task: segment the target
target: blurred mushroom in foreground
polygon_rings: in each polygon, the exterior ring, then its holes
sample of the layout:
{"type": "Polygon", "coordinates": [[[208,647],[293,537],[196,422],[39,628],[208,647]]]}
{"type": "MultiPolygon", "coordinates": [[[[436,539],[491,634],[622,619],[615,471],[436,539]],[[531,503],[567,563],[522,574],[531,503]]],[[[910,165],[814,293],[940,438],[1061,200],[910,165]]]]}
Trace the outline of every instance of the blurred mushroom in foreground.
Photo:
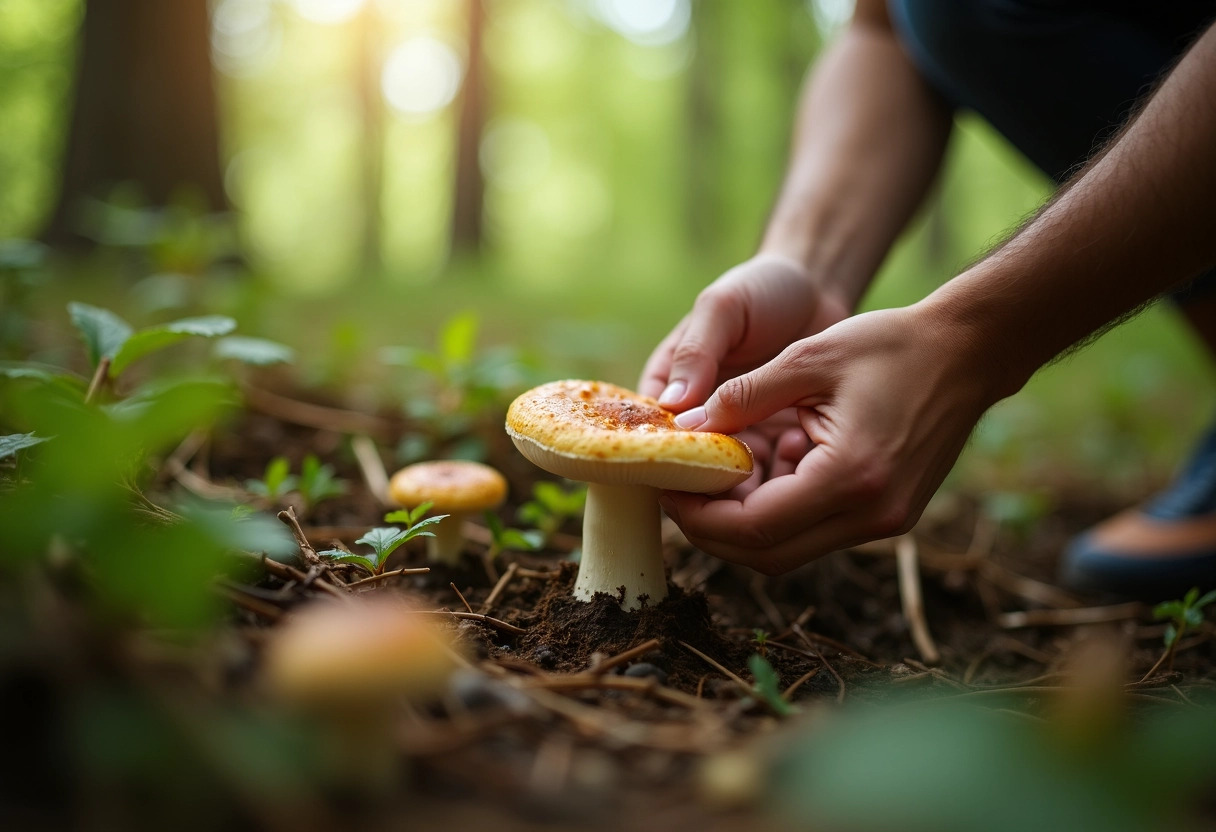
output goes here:
{"type": "Polygon", "coordinates": [[[395,769],[396,751],[393,719],[395,708],[406,702],[423,703],[441,696],[457,666],[456,654],[441,631],[397,596],[380,591],[350,600],[314,602],[288,618],[270,637],[265,648],[263,671],[269,691],[286,706],[325,726],[331,768],[341,779],[354,778],[368,788],[387,782],[395,769]]]}

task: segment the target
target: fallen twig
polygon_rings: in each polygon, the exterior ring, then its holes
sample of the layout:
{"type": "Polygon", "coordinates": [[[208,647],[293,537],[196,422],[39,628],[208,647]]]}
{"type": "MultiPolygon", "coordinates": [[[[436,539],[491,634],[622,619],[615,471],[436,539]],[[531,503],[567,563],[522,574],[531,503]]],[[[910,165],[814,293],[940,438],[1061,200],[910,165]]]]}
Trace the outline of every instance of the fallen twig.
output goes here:
{"type": "Polygon", "coordinates": [[[703,652],[684,641],[680,640],[678,643],[702,659],[737,684],[749,695],[754,694],[754,686],[746,681],[714,659],[703,652]]]}
{"type": "Polygon", "coordinates": [[[408,614],[425,615],[446,615],[461,619],[471,620],[486,624],[500,630],[517,634],[525,634],[526,630],[499,619],[477,613],[445,610],[411,610],[408,614]]]}
{"type": "Polygon", "coordinates": [[[791,701],[794,693],[806,682],[815,677],[818,673],[822,671],[824,667],[813,668],[813,669],[804,674],[787,688],[782,694],[782,698],[786,701],[791,701]]]}
{"type": "Polygon", "coordinates": [[[507,586],[515,576],[519,570],[519,566],[517,562],[512,562],[496,583],[489,594],[484,601],[481,608],[483,613],[487,612],[491,609],[507,586]]]}
{"type": "Polygon", "coordinates": [[[837,681],[838,685],[837,703],[843,703],[846,695],[846,685],[843,678],[827,660],[820,651],[816,651],[810,639],[801,626],[795,624],[793,627],[794,632],[801,638],[814,657],[820,661],[829,671],[837,681]]]}
{"type": "Polygon", "coordinates": [[[359,412],[318,405],[289,398],[254,386],[247,385],[241,388],[246,405],[251,409],[287,422],[313,428],[353,434],[366,434],[379,437],[389,437],[393,432],[393,425],[385,419],[359,412]]]}
{"type": "Polygon", "coordinates": [[[1117,605],[1068,609],[1041,609],[1004,613],[997,617],[997,625],[1007,629],[1035,626],[1067,626],[1106,623],[1137,618],[1144,613],[1144,605],[1138,602],[1130,602],[1117,605]]]}
{"type": "Polygon", "coordinates": [[[293,507],[289,506],[284,510],[278,512],[277,517],[288,526],[299,548],[303,562],[310,567],[322,567],[323,562],[314,547],[310,544],[301,527],[293,507]]]}
{"type": "Polygon", "coordinates": [[[380,582],[392,577],[406,575],[415,575],[426,574],[431,571],[429,567],[421,567],[417,568],[402,568],[382,573],[344,584],[349,589],[380,582]]]}
{"type": "Polygon", "coordinates": [[[103,384],[108,380],[108,376],[112,361],[112,356],[104,356],[100,360],[98,365],[93,375],[84,398],[84,403],[88,404],[92,402],[95,396],[103,384]]]}
{"type": "Polygon", "coordinates": [[[661,642],[655,637],[612,657],[606,659],[591,667],[588,672],[595,676],[600,675],[613,668],[626,663],[659,647],[661,642]]]}
{"type": "Polygon", "coordinates": [[[918,549],[913,535],[909,533],[900,536],[895,542],[898,571],[898,581],[902,607],[904,616],[908,623],[914,645],[924,661],[929,664],[937,664],[940,660],[940,653],[930,633],[925,614],[918,567],[918,549]]]}
{"type": "Polygon", "coordinates": [[[459,590],[454,581],[450,581],[448,586],[453,590],[469,613],[475,613],[468,601],[460,590],[459,590]]]}
{"type": "Polygon", "coordinates": [[[370,436],[361,434],[351,437],[351,448],[365,483],[369,490],[382,505],[390,505],[392,501],[389,492],[389,480],[385,466],[374,441],[370,436]]]}

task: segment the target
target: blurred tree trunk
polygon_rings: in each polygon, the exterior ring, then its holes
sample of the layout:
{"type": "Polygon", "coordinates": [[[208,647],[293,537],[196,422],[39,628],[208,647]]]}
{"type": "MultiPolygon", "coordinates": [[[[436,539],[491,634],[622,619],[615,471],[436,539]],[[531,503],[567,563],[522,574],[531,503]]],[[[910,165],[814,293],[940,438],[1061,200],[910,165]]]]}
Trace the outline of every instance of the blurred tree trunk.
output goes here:
{"type": "Polygon", "coordinates": [[[135,182],[151,205],[165,204],[180,187],[191,187],[212,210],[226,207],[219,155],[219,134],[213,74],[210,58],[210,28],[206,0],[88,0],[82,27],[74,105],[58,201],[43,236],[50,242],[60,244],[80,243],[74,220],[76,205],[82,197],[104,195],[115,183],[135,182]]]}
{"type": "Polygon", "coordinates": [[[468,0],[467,63],[460,104],[451,239],[453,252],[466,252],[479,250],[483,241],[483,224],[484,182],[479,161],[479,149],[486,116],[486,84],[482,44],[485,25],[485,0],[468,0]]]}
{"type": "Polygon", "coordinates": [[[383,160],[385,148],[385,113],[380,83],[383,61],[376,4],[369,2],[364,4],[357,23],[359,31],[359,43],[356,51],[358,96],[364,133],[364,147],[362,168],[364,216],[362,250],[362,263],[368,276],[378,274],[383,264],[382,240],[383,160]]]}

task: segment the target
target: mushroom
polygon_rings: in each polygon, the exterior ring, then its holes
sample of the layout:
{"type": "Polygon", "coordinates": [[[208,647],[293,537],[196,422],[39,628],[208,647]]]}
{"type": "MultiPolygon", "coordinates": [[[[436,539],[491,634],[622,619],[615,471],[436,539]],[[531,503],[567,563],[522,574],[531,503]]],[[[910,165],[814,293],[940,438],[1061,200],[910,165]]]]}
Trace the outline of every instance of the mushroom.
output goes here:
{"type": "Polygon", "coordinates": [[[623,605],[626,610],[639,609],[643,598],[655,603],[666,597],[666,579],[661,549],[658,489],[709,493],[723,492],[746,480],[754,467],[750,448],[735,438],[717,433],[688,431],[675,425],[672,413],[661,407],[656,400],[605,382],[567,380],[548,383],[520,395],[509,407],[505,429],[522,454],[539,467],[565,478],[588,482],[582,557],[573,595],[587,602],[600,592],[615,596],[624,588],[623,605]]]}
{"type": "Polygon", "coordinates": [[[433,503],[431,511],[451,515],[433,527],[434,537],[428,538],[428,561],[454,567],[459,565],[464,542],[461,527],[464,520],[468,515],[499,506],[507,495],[506,479],[493,468],[478,462],[457,460],[444,460],[416,463],[398,471],[391,479],[389,493],[392,500],[408,508],[427,502],[433,503]]]}
{"type": "Polygon", "coordinates": [[[267,641],[262,669],[268,689],[290,710],[320,726],[331,775],[350,787],[381,789],[389,785],[398,762],[394,732],[387,729],[401,700],[424,704],[442,695],[458,665],[456,655],[438,628],[395,596],[384,593],[349,601],[318,601],[289,616],[267,641]]]}

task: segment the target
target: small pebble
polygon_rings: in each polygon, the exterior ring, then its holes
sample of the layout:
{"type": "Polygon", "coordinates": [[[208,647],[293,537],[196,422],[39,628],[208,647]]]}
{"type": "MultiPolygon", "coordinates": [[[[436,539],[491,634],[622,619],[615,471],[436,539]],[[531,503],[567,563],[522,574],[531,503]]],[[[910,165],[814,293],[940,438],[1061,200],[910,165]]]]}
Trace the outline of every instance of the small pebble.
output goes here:
{"type": "Polygon", "coordinates": [[[544,645],[540,645],[535,648],[532,654],[533,660],[541,667],[547,669],[551,669],[555,667],[557,663],[557,656],[551,649],[544,645]]]}
{"type": "Polygon", "coordinates": [[[623,675],[628,677],[641,678],[653,678],[657,680],[659,684],[664,685],[667,683],[668,675],[666,671],[656,665],[646,662],[638,662],[625,669],[623,675]]]}

